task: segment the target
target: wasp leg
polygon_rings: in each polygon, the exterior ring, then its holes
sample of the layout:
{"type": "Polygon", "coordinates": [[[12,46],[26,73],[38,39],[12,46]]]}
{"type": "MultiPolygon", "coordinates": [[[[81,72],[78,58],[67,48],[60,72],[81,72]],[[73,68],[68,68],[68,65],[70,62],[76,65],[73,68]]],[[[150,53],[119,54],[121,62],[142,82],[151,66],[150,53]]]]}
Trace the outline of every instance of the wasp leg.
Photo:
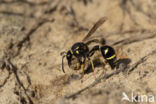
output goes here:
{"type": "Polygon", "coordinates": [[[94,76],[95,80],[96,78],[96,76],[94,70],[95,70],[93,61],[91,61],[93,60],[89,58],[90,64],[91,62],[92,69],[94,76]]]}
{"type": "Polygon", "coordinates": [[[81,70],[81,80],[83,78],[84,74],[85,61],[85,57],[82,57],[78,59],[80,64],[81,70]]]}
{"type": "Polygon", "coordinates": [[[76,69],[77,71],[80,67],[80,63],[76,63],[76,69]]]}
{"type": "Polygon", "coordinates": [[[84,63],[82,63],[81,66],[81,82],[83,82],[84,72],[84,63]]]}
{"type": "Polygon", "coordinates": [[[89,56],[88,58],[91,64],[94,76],[95,80],[96,78],[96,76],[94,71],[95,67],[94,69],[94,63],[93,62],[89,57],[92,57],[90,56],[94,55],[95,52],[100,50],[100,46],[98,45],[97,45],[93,47],[89,53],[89,56]]]}

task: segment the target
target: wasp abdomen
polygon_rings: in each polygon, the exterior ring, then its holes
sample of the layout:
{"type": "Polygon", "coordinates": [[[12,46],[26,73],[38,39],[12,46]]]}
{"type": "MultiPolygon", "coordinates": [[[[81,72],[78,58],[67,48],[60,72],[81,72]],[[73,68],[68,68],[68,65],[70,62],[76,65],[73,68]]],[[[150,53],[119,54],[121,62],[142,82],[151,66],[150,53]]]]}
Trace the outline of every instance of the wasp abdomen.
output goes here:
{"type": "Polygon", "coordinates": [[[101,48],[101,52],[106,61],[109,63],[112,69],[115,67],[116,56],[115,51],[112,47],[108,46],[102,46],[101,48]]]}

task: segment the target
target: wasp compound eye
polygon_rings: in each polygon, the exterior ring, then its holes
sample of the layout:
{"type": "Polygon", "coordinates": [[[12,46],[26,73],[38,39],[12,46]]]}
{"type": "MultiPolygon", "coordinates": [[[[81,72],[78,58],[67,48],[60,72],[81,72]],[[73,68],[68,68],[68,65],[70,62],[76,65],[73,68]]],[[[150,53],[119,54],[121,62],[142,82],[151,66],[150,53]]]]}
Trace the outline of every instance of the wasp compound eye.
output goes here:
{"type": "Polygon", "coordinates": [[[66,56],[67,60],[71,60],[72,56],[72,53],[69,51],[68,51],[66,56]]]}

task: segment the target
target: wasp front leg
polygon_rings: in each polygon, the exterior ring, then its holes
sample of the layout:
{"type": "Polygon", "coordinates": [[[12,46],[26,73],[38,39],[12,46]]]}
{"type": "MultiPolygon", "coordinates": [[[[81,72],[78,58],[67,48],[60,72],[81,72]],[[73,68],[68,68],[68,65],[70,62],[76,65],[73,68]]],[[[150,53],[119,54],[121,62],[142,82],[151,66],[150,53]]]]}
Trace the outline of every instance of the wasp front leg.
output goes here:
{"type": "Polygon", "coordinates": [[[80,59],[79,57],[79,61],[81,69],[81,80],[84,76],[84,72],[85,64],[85,57],[81,57],[80,59]]]}
{"type": "Polygon", "coordinates": [[[83,79],[84,75],[84,64],[85,63],[81,64],[81,79],[83,79]]]}

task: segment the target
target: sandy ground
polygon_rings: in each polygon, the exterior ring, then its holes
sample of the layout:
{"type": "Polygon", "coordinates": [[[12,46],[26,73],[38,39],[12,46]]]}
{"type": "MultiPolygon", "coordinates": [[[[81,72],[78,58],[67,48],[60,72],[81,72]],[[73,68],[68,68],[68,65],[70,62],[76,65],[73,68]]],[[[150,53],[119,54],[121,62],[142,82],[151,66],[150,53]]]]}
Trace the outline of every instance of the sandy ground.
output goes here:
{"type": "MultiPolygon", "coordinates": [[[[42,0],[1,0],[0,3],[0,104],[156,104],[156,28],[156,0],[42,0]],[[72,70],[68,67],[66,59],[65,62],[65,69],[66,73],[63,73],[61,67],[62,56],[59,55],[63,51],[68,51],[74,43],[82,40],[90,29],[100,17],[104,16],[107,17],[107,21],[89,38],[105,38],[106,44],[115,48],[119,64],[115,70],[113,70],[106,64],[101,63],[95,67],[96,78],[96,81],[91,71],[85,73],[83,80],[80,80],[80,73],[72,70]],[[123,100],[122,101],[123,93],[127,94],[130,100],[131,101],[123,100]],[[135,101],[131,100],[132,92],[136,97],[135,101]],[[146,95],[147,99],[140,100],[142,95],[146,95]],[[154,96],[154,103],[153,101],[151,96],[154,96]]],[[[99,53],[97,52],[92,59],[96,59],[98,57],[104,61],[99,53]]],[[[89,66],[86,62],[86,67],[89,66]]]]}

